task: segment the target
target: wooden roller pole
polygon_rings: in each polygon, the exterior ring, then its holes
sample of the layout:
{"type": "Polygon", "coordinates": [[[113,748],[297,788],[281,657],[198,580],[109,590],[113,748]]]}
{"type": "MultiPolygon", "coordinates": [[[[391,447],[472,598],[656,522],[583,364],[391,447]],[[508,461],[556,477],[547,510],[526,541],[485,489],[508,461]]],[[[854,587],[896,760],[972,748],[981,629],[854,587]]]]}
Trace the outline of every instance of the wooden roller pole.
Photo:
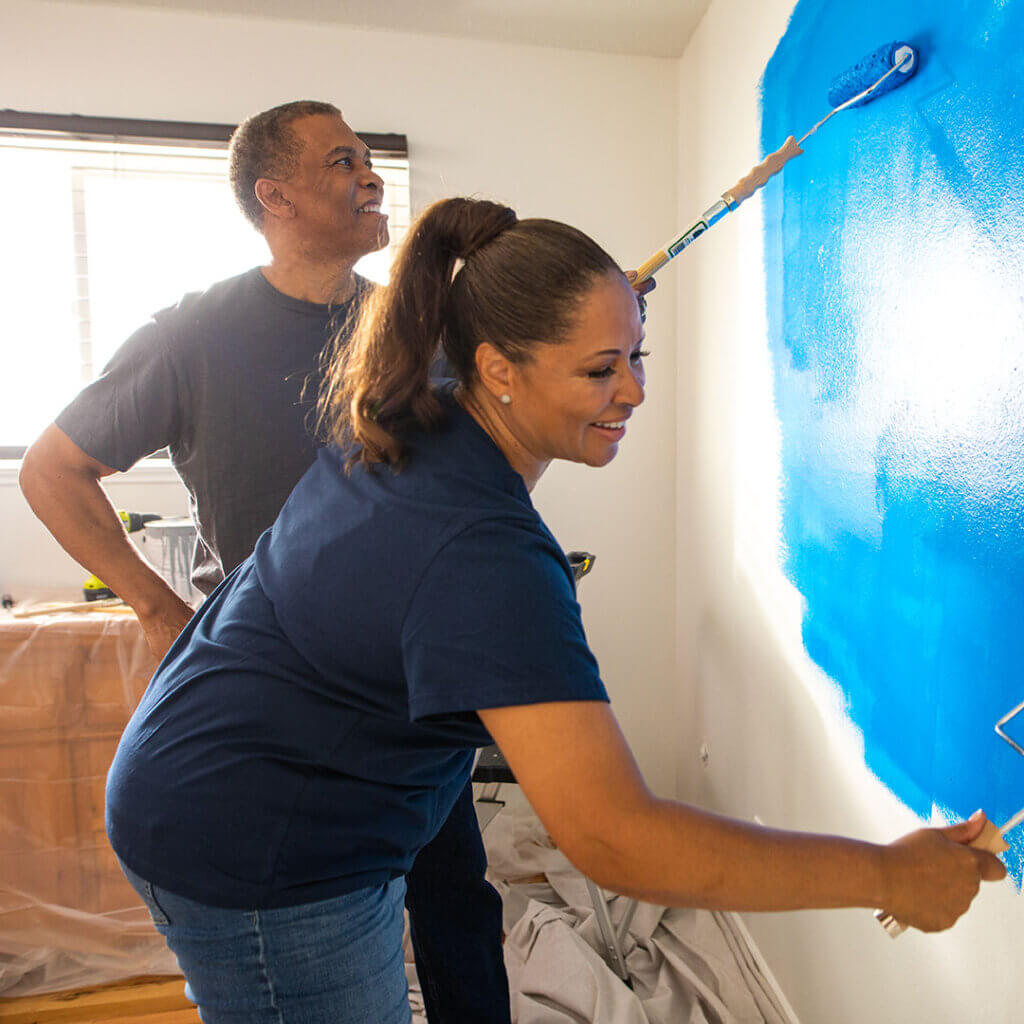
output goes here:
{"type": "Polygon", "coordinates": [[[792,159],[802,154],[803,150],[797,144],[794,136],[789,136],[781,148],[772,153],[761,163],[752,168],[750,172],[736,183],[727,193],[738,206],[762,187],[792,159]]]}

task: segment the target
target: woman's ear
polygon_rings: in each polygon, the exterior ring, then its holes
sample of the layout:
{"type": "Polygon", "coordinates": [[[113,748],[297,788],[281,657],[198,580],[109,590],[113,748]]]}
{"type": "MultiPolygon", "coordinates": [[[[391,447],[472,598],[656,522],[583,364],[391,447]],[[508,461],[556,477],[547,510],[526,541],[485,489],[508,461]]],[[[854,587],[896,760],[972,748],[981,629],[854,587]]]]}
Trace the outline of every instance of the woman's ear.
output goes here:
{"type": "Polygon", "coordinates": [[[497,400],[501,401],[503,395],[511,395],[516,375],[514,365],[496,348],[488,342],[483,342],[477,346],[474,357],[477,373],[482,384],[497,400]]]}

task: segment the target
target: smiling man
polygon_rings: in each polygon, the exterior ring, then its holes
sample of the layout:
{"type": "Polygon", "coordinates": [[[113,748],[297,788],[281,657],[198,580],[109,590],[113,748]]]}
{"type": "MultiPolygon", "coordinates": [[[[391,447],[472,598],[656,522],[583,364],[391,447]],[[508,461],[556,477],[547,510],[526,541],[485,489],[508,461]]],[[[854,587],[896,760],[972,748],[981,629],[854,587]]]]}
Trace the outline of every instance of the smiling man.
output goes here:
{"type": "Polygon", "coordinates": [[[388,243],[387,223],[380,211],[383,183],[372,167],[369,151],[331,104],[306,101],[287,104],[250,117],[233,135],[230,152],[230,180],[242,213],[267,240],[271,262],[182,298],[177,305],[157,313],[122,345],[98,379],[84,389],[25,454],[20,485],[34,510],[68,552],[136,610],[154,655],[162,656],[191,616],[191,610],[143,559],[125,533],[98,481],[127,468],[165,446],[188,492],[198,535],[192,575],[195,586],[206,595],[251,552],[261,532],[271,525],[295,483],[313,461],[318,445],[308,428],[319,379],[319,357],[333,330],[342,328],[371,286],[352,270],[358,259],[388,243]]]}
{"type": "MultiPolygon", "coordinates": [[[[338,330],[343,340],[370,285],[352,269],[359,258],[388,244],[387,219],[381,212],[383,181],[373,170],[370,152],[333,105],[300,100],[257,114],[240,125],[231,140],[230,181],[241,211],[265,237],[272,256],[270,263],[216,284],[155,315],[123,344],[100,376],[74,399],[26,453],[19,482],[32,508],[65,549],[135,609],[153,653],[161,658],[188,622],[193,611],[146,562],[126,534],[99,481],[165,446],[188,492],[198,537],[191,578],[207,594],[251,553],[260,534],[272,524],[295,484],[314,460],[319,444],[310,432],[324,346],[338,330]]],[[[486,866],[468,785],[437,838],[419,854],[407,882],[414,947],[430,1023],[509,1020],[507,983],[501,953],[501,902],[482,876],[486,866]]]]}

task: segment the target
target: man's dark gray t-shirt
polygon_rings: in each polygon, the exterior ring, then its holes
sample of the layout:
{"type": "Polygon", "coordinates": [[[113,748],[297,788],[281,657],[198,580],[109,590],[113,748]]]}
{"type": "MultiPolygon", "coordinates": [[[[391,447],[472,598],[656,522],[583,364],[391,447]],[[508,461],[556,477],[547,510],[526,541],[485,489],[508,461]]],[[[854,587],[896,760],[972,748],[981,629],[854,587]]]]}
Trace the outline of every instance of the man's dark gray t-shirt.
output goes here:
{"type": "Polygon", "coordinates": [[[57,418],[57,426],[88,455],[113,469],[125,471],[140,459],[166,447],[187,490],[198,535],[192,577],[197,588],[207,594],[252,551],[260,534],[273,522],[295,484],[313,462],[319,444],[313,435],[316,396],[320,383],[320,356],[333,331],[351,332],[356,307],[372,286],[359,278],[354,299],[332,307],[297,300],[276,290],[257,268],[184,297],[177,305],[159,312],[120,347],[97,380],[85,388],[57,418]]]}

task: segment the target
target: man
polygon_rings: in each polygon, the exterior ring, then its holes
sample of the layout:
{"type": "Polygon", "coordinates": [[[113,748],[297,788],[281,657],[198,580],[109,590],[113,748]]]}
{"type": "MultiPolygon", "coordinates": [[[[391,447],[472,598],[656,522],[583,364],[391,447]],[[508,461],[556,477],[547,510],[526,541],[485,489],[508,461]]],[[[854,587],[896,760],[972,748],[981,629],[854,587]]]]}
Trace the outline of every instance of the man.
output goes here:
{"type": "MultiPolygon", "coordinates": [[[[322,350],[332,334],[348,337],[358,305],[370,286],[353,271],[357,259],[388,244],[387,221],[380,211],[383,182],[373,170],[369,151],[331,104],[296,101],[253,116],[236,130],[230,146],[230,178],[240,209],[267,240],[272,262],[207,289],[154,316],[120,348],[99,378],[83,390],[26,452],[19,483],[32,509],[70,554],[134,608],[153,654],[162,657],[193,613],[143,558],[125,532],[99,481],[165,446],[188,492],[198,535],[192,582],[207,594],[249,554],[315,456],[318,443],[310,432],[322,350]]],[[[432,1022],[509,1021],[508,989],[501,950],[501,901],[483,877],[486,864],[468,785],[442,831],[420,854],[407,880],[413,943],[428,1016],[432,1022]]]]}

